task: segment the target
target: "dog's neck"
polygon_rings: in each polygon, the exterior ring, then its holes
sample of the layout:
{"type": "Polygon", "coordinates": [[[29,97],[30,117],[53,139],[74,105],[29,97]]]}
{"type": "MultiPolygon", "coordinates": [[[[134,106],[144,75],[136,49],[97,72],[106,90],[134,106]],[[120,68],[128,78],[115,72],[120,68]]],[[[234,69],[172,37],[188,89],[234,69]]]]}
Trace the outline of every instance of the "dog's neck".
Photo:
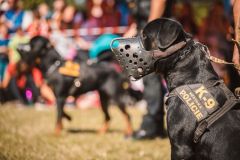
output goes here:
{"type": "Polygon", "coordinates": [[[182,58],[178,58],[180,57],[183,51],[178,51],[181,53],[178,53],[169,59],[168,59],[163,63],[167,63],[165,65],[171,66],[171,68],[166,67],[164,71],[163,71],[166,81],[167,79],[167,84],[169,91],[171,91],[177,87],[183,85],[189,84],[204,83],[210,80],[218,80],[219,78],[215,71],[214,70],[210,62],[207,58],[205,53],[198,48],[194,47],[192,47],[189,53],[182,58]],[[176,60],[177,58],[177,61],[173,61],[176,60]]]}
{"type": "Polygon", "coordinates": [[[46,74],[49,68],[57,61],[62,62],[63,60],[61,56],[59,54],[54,48],[50,48],[46,53],[46,54],[40,57],[41,61],[41,65],[40,68],[44,74],[46,74]]]}

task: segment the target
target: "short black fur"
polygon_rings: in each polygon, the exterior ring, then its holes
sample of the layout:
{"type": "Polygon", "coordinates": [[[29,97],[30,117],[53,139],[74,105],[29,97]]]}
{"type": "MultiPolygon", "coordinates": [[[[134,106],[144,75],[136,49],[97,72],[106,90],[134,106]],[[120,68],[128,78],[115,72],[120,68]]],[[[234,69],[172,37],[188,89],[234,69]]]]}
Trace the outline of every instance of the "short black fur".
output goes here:
{"type": "MultiPolygon", "coordinates": [[[[197,121],[193,114],[177,96],[173,96],[168,99],[167,123],[172,152],[171,156],[173,160],[186,159],[203,160],[232,160],[239,159],[240,155],[240,137],[236,135],[240,132],[240,115],[239,104],[233,109],[228,112],[214,123],[210,128],[209,131],[205,133],[196,145],[193,141],[194,132],[197,126],[197,121]]],[[[218,81],[219,79],[204,51],[204,46],[198,42],[189,41],[185,47],[166,59],[160,60],[156,63],[156,70],[164,74],[167,81],[169,92],[182,85],[202,83],[205,84],[209,81],[218,81]],[[188,54],[184,55],[184,51],[189,50],[188,54]]],[[[209,89],[210,92],[218,102],[220,106],[223,106],[228,97],[218,85],[209,89]]]]}
{"type": "MultiPolygon", "coordinates": [[[[205,132],[198,143],[194,143],[193,139],[195,130],[196,130],[198,123],[195,117],[188,107],[187,107],[177,95],[173,95],[168,98],[167,103],[168,107],[167,114],[167,122],[168,130],[171,146],[171,160],[235,160],[240,159],[240,135],[239,137],[240,129],[240,105],[239,102],[236,106],[221,117],[210,126],[209,130],[205,132]]],[[[211,81],[216,82],[220,80],[213,68],[210,61],[207,57],[206,49],[204,45],[191,39],[191,38],[179,33],[185,33],[177,21],[175,23],[174,27],[179,27],[179,32],[176,32],[177,40],[183,41],[187,41],[187,44],[181,49],[169,56],[163,59],[159,59],[155,64],[155,71],[163,74],[167,82],[167,86],[170,92],[180,86],[200,83],[205,84],[211,81]]],[[[165,28],[167,29],[161,35],[157,34],[160,27],[168,22],[174,25],[174,21],[167,19],[158,19],[149,23],[143,30],[144,37],[150,37],[147,39],[147,50],[161,50],[157,42],[166,39],[168,39],[175,36],[168,36],[172,29],[165,28]],[[160,35],[162,39],[158,39],[160,35]]],[[[229,97],[219,85],[217,85],[209,88],[208,90],[218,102],[221,108],[229,97]]],[[[177,42],[173,42],[172,45],[177,42]]]]}

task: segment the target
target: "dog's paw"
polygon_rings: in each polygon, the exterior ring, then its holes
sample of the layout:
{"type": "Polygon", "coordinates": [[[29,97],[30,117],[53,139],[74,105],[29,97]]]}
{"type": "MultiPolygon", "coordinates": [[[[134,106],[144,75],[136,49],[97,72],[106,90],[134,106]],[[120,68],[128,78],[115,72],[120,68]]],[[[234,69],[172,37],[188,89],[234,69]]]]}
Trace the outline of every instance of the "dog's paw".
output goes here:
{"type": "Polygon", "coordinates": [[[131,125],[128,125],[124,131],[125,138],[126,137],[131,137],[133,134],[133,130],[131,125]]]}
{"type": "Polygon", "coordinates": [[[109,123],[107,122],[106,121],[100,129],[99,129],[98,133],[101,134],[106,134],[106,133],[109,129],[109,123]]]}
{"type": "Polygon", "coordinates": [[[60,135],[63,129],[63,127],[62,123],[57,123],[55,129],[55,135],[58,136],[60,135]]]}

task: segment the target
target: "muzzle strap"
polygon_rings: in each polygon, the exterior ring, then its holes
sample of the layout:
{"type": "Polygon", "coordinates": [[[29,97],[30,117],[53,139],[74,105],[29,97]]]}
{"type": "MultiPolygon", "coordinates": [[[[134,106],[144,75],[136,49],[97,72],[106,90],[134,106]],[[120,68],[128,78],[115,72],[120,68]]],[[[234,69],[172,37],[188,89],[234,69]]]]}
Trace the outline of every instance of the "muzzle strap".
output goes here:
{"type": "Polygon", "coordinates": [[[182,41],[178,43],[174,45],[173,45],[164,51],[156,50],[153,51],[153,57],[156,58],[162,58],[167,57],[179,50],[184,47],[187,43],[188,42],[182,41]]]}

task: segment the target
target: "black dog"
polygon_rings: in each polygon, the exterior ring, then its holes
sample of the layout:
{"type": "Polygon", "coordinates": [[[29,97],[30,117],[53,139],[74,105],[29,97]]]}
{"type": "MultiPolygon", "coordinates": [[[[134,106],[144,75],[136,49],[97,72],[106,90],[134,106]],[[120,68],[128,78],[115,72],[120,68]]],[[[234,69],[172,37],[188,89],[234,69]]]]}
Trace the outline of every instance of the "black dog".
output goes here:
{"type": "Polygon", "coordinates": [[[36,61],[40,62],[39,67],[43,73],[46,78],[48,83],[51,87],[56,97],[57,103],[57,119],[56,132],[59,133],[62,129],[63,126],[62,121],[63,117],[71,121],[71,117],[65,113],[63,107],[64,107],[65,99],[70,95],[75,97],[92,90],[98,90],[100,97],[102,109],[105,117],[105,123],[100,131],[103,132],[107,131],[109,125],[110,117],[108,110],[109,101],[114,100],[123,114],[125,118],[127,127],[125,131],[127,135],[130,135],[132,131],[132,125],[131,127],[130,117],[126,109],[126,103],[124,97],[129,92],[128,83],[125,77],[118,73],[110,62],[101,62],[90,65],[83,62],[67,62],[62,59],[55,49],[51,45],[48,39],[40,36],[36,36],[30,40],[29,44],[24,44],[19,46],[18,49],[23,59],[27,61],[31,65],[36,65],[36,61]],[[73,73],[73,76],[65,75],[66,70],[73,73]],[[69,65],[73,67],[68,70],[67,67],[69,65]]]}
{"type": "Polygon", "coordinates": [[[189,34],[185,33],[181,25],[174,20],[162,18],[150,22],[143,30],[142,34],[135,38],[125,38],[115,39],[112,43],[112,49],[127,73],[137,79],[155,71],[164,74],[167,81],[167,85],[170,92],[167,102],[167,122],[168,130],[171,146],[171,158],[175,160],[189,159],[208,160],[233,160],[240,159],[240,118],[239,101],[218,77],[211,64],[209,58],[209,53],[206,46],[193,40],[189,34]]]}

